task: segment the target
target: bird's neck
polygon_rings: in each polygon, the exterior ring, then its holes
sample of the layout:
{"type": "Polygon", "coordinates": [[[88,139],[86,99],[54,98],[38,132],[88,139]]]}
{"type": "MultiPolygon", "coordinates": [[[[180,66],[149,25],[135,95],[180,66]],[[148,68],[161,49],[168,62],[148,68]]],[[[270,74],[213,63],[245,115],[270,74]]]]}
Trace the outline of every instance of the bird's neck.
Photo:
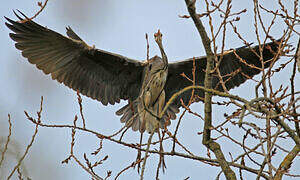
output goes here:
{"type": "Polygon", "coordinates": [[[161,43],[158,44],[160,49],[163,62],[166,67],[168,66],[168,59],[165,52],[163,47],[161,43]]]}

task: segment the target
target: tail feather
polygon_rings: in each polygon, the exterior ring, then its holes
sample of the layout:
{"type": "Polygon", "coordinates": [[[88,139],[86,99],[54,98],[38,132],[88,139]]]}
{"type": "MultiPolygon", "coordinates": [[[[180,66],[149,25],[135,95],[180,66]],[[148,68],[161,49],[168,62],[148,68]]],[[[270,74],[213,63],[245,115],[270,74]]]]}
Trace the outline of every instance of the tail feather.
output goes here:
{"type": "Polygon", "coordinates": [[[132,115],[133,117],[133,112],[131,110],[127,110],[121,118],[121,120],[120,118],[121,123],[126,123],[130,118],[131,120],[132,115]]]}
{"type": "MultiPolygon", "coordinates": [[[[134,101],[130,104],[128,104],[124,106],[117,111],[116,110],[116,115],[121,116],[120,121],[125,124],[126,127],[131,127],[133,131],[135,131],[140,130],[138,131],[143,132],[147,129],[148,133],[153,131],[155,122],[157,121],[156,118],[151,115],[145,110],[142,110],[139,114],[138,109],[138,101],[134,101]],[[142,117],[146,118],[147,123],[142,121],[140,117],[142,117]]],[[[176,107],[171,105],[167,110],[160,121],[159,127],[163,129],[165,126],[169,126],[171,123],[170,119],[171,120],[175,120],[176,119],[176,115],[179,111],[180,110],[176,107]]]]}
{"type": "Polygon", "coordinates": [[[125,113],[124,112],[129,106],[129,104],[128,104],[124,106],[117,111],[116,110],[116,115],[120,116],[125,113]]]}
{"type": "Polygon", "coordinates": [[[140,125],[138,113],[137,115],[137,102],[135,101],[134,100],[132,104],[128,104],[124,106],[117,111],[116,110],[116,115],[121,116],[120,121],[122,122],[120,123],[125,123],[125,126],[128,127],[132,127],[133,132],[138,130],[140,125]]]}
{"type": "Polygon", "coordinates": [[[131,126],[132,126],[132,130],[135,131],[140,130],[141,132],[140,127],[140,122],[139,117],[137,114],[135,118],[134,116],[133,123],[131,126]]]}

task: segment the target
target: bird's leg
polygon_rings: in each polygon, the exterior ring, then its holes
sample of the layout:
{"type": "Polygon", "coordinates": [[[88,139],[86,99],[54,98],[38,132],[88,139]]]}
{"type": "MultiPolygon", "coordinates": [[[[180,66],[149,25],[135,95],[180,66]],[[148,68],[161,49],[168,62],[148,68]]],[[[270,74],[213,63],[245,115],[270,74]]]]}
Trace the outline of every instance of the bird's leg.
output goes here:
{"type": "MultiPolygon", "coordinates": [[[[163,144],[162,142],[163,140],[160,134],[160,132],[158,129],[158,135],[160,144],[160,148],[159,153],[160,151],[160,157],[157,171],[157,175],[156,177],[158,178],[159,171],[159,167],[161,167],[164,173],[165,171],[166,166],[163,153],[164,152],[163,148],[163,144]]],[[[163,90],[159,96],[158,103],[158,107],[157,111],[160,119],[157,120],[160,121],[160,126],[164,125],[165,123],[166,122],[162,123],[162,121],[164,121],[160,115],[164,107],[165,101],[165,91],[163,90]]]]}
{"type": "Polygon", "coordinates": [[[144,91],[143,93],[142,100],[143,104],[142,107],[144,108],[140,108],[141,110],[140,121],[141,119],[141,126],[140,124],[141,128],[140,128],[143,132],[146,129],[148,129],[148,114],[147,116],[149,110],[149,106],[151,99],[151,93],[148,91],[144,91]]]}
{"type": "MultiPolygon", "coordinates": [[[[163,171],[164,174],[166,166],[165,162],[163,152],[164,154],[163,145],[162,140],[163,142],[163,140],[160,134],[160,131],[158,131],[158,135],[160,144],[160,151],[159,149],[160,157],[158,167],[159,167],[161,167],[163,171]]],[[[157,172],[157,176],[158,178],[158,174],[159,168],[158,168],[157,172]]]]}
{"type": "Polygon", "coordinates": [[[142,166],[141,174],[140,179],[143,180],[144,173],[145,169],[146,161],[147,160],[150,147],[152,139],[153,136],[155,131],[160,127],[156,126],[155,126],[148,139],[147,147],[146,150],[142,166]]]}
{"type": "MultiPolygon", "coordinates": [[[[141,157],[141,151],[142,150],[138,149],[138,154],[137,155],[136,162],[140,162],[136,165],[138,165],[137,168],[138,174],[141,167],[140,165],[141,161],[140,163],[141,157]]],[[[140,139],[139,148],[141,148],[143,136],[143,132],[141,132],[140,139]]]]}
{"type": "Polygon", "coordinates": [[[150,133],[155,130],[155,126],[159,126],[159,122],[156,121],[157,117],[158,117],[156,111],[154,111],[158,108],[158,104],[157,103],[153,105],[152,104],[153,99],[152,95],[150,91],[146,91],[145,93],[144,91],[143,101],[145,110],[142,119],[143,117],[143,123],[145,123],[145,127],[149,133],[150,133]]]}
{"type": "MultiPolygon", "coordinates": [[[[158,102],[158,115],[160,115],[164,107],[165,101],[165,92],[163,89],[159,97],[158,102]]],[[[163,117],[159,117],[161,121],[162,118],[163,117]]]]}

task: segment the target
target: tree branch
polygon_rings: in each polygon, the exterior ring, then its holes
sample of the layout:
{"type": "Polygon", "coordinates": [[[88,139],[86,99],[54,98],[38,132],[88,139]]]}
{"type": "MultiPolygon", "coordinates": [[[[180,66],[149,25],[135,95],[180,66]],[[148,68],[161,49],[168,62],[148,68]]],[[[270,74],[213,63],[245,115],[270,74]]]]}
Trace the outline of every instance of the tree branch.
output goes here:
{"type": "MultiPolygon", "coordinates": [[[[204,100],[205,106],[204,112],[205,110],[205,122],[204,127],[203,138],[202,143],[211,150],[212,150],[217,158],[220,165],[227,179],[236,179],[235,173],[232,171],[227,161],[226,160],[219,144],[215,142],[211,139],[212,116],[212,93],[210,92],[205,92],[205,96],[204,100]]],[[[215,57],[211,50],[210,40],[208,37],[204,27],[201,21],[198,17],[196,13],[195,2],[197,1],[193,0],[185,0],[188,11],[193,20],[196,27],[201,37],[203,45],[204,45],[207,57],[206,73],[205,76],[204,87],[208,89],[212,89],[212,77],[211,73],[214,68],[214,61],[215,57]]]]}

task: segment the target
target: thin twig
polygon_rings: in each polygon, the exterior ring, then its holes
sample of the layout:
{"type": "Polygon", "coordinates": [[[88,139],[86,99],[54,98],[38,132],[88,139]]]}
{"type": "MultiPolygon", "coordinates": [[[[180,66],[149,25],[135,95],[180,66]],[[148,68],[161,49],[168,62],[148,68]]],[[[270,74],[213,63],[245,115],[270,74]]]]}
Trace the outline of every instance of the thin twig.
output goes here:
{"type": "Polygon", "coordinates": [[[5,155],[6,152],[8,148],[8,145],[10,141],[12,127],[11,118],[10,114],[8,114],[9,131],[9,134],[8,134],[6,142],[3,150],[1,154],[0,167],[1,170],[1,166],[3,162],[5,155]]]}
{"type": "MultiPolygon", "coordinates": [[[[32,146],[36,136],[38,132],[39,123],[41,123],[41,117],[43,101],[43,95],[41,98],[40,109],[37,113],[38,117],[37,121],[35,128],[34,134],[33,134],[30,142],[27,146],[25,151],[23,155],[18,161],[17,165],[14,168],[10,174],[7,179],[9,180],[15,172],[19,167],[24,159],[27,155],[29,151],[29,150],[32,146]]],[[[27,118],[30,119],[30,117],[26,111],[24,111],[27,118]]]]}
{"type": "Polygon", "coordinates": [[[45,0],[44,5],[42,2],[38,2],[38,7],[39,5],[40,9],[36,14],[29,18],[27,18],[21,21],[21,23],[26,23],[24,22],[30,21],[37,17],[44,9],[46,6],[48,2],[48,0],[45,0]]]}

